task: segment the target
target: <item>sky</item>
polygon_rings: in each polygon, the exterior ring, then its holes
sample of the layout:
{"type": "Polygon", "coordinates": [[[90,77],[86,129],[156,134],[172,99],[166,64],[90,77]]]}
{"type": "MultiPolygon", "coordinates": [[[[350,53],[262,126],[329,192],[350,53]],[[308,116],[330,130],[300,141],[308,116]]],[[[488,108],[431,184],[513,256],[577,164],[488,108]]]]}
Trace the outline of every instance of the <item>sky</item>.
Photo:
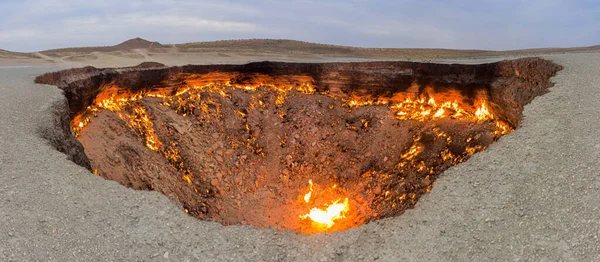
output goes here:
{"type": "Polygon", "coordinates": [[[12,51],[30,52],[63,47],[114,45],[136,36],[166,44],[233,39],[265,38],[297,40],[330,44],[366,47],[430,48],[448,48],[502,50],[547,47],[566,47],[600,45],[600,1],[596,0],[364,0],[251,0],[238,1],[218,0],[33,0],[0,0],[0,48],[12,51]]]}

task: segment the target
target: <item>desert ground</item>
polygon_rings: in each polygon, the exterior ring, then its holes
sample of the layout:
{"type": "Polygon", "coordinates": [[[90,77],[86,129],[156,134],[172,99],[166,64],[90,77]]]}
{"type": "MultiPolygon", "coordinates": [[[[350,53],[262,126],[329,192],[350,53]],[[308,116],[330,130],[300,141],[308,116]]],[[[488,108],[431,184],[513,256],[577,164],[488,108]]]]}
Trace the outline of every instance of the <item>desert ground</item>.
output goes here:
{"type": "Polygon", "coordinates": [[[185,52],[185,45],[144,48],[147,42],[140,46],[133,45],[131,49],[110,47],[89,50],[71,49],[26,53],[0,52],[0,162],[0,257],[6,261],[94,261],[98,260],[135,261],[457,261],[600,261],[600,192],[599,163],[600,156],[599,113],[600,54],[594,48],[567,50],[537,50],[506,52],[432,50],[374,50],[327,48],[285,52],[285,47],[257,53],[257,47],[240,47],[218,48],[213,44],[190,44],[185,52]],[[331,61],[396,60],[432,61],[447,63],[480,63],[524,56],[541,56],[565,67],[552,80],[556,85],[526,107],[519,128],[465,162],[444,172],[430,193],[421,198],[415,208],[400,216],[376,221],[357,228],[329,234],[305,235],[271,229],[259,229],[249,226],[224,226],[215,222],[199,221],[189,216],[163,194],[149,191],[136,191],[93,175],[86,169],[70,161],[41,138],[40,131],[52,125],[53,118],[52,105],[65,98],[57,87],[34,84],[33,79],[40,74],[66,68],[92,65],[97,67],[134,65],[144,61],[155,61],[170,65],[193,64],[240,63],[265,60],[326,62],[331,61]]]}

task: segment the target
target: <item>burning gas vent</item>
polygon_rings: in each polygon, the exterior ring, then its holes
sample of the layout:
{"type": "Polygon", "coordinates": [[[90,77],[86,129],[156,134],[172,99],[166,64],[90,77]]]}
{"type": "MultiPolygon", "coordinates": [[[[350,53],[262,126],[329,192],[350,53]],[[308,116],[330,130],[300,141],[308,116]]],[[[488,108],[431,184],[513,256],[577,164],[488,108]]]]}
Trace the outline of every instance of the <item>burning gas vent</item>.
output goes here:
{"type": "Polygon", "coordinates": [[[184,211],[197,218],[214,220],[226,225],[245,224],[306,233],[330,232],[355,227],[373,220],[398,215],[415,204],[421,195],[431,190],[435,179],[447,168],[466,160],[518,126],[523,106],[536,96],[544,93],[550,85],[549,79],[561,68],[543,59],[522,59],[483,65],[447,65],[393,62],[315,64],[259,63],[240,65],[190,66],[173,68],[77,69],[42,75],[35,80],[40,83],[56,84],[65,91],[69,106],[68,139],[52,139],[58,148],[70,154],[75,161],[91,169],[93,173],[136,189],[159,191],[181,204],[184,211]],[[80,150],[74,136],[83,146],[85,154],[80,150]]]}

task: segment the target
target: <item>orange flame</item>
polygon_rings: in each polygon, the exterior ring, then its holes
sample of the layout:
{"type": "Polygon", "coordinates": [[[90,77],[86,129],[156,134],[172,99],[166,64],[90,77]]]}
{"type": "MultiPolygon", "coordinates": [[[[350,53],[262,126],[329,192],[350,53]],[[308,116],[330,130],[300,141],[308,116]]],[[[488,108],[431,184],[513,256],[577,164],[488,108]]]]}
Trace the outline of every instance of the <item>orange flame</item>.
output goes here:
{"type": "Polygon", "coordinates": [[[310,187],[309,191],[304,197],[304,201],[307,203],[309,203],[313,190],[313,186],[312,179],[309,180],[310,187]]]}
{"type": "Polygon", "coordinates": [[[310,218],[314,222],[325,226],[330,229],[335,223],[335,221],[340,219],[345,218],[345,213],[349,211],[349,205],[348,198],[346,198],[343,203],[339,203],[340,199],[336,200],[324,210],[316,207],[312,208],[309,213],[299,216],[303,219],[310,218]]]}
{"type": "Polygon", "coordinates": [[[485,102],[482,102],[481,106],[479,107],[475,113],[476,117],[481,121],[489,119],[493,119],[493,116],[489,111],[487,107],[485,102]]]}
{"type": "MultiPolygon", "coordinates": [[[[335,221],[340,219],[345,218],[345,213],[350,210],[348,198],[344,198],[346,199],[340,204],[341,199],[337,199],[330,204],[324,209],[314,207],[306,214],[298,216],[302,219],[310,219],[315,223],[326,228],[331,228],[335,223],[335,221]]],[[[309,182],[309,192],[305,194],[303,198],[306,203],[309,203],[313,192],[313,185],[312,178],[309,182]]],[[[333,188],[337,188],[337,185],[334,185],[333,188]]]]}

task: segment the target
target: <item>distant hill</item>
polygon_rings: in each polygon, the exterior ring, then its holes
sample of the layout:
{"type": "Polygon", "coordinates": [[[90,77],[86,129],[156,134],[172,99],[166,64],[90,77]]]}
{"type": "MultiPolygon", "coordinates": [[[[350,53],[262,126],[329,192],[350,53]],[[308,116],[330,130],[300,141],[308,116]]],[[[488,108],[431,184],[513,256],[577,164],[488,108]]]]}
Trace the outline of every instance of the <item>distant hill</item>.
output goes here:
{"type": "Polygon", "coordinates": [[[14,53],[3,49],[0,49],[0,54],[4,54],[2,55],[6,54],[10,54],[14,53]]]}
{"type": "Polygon", "coordinates": [[[147,60],[151,57],[158,59],[171,56],[177,56],[177,53],[195,54],[208,56],[215,55],[222,57],[240,56],[245,57],[294,57],[327,57],[406,60],[454,59],[482,57],[494,57],[512,55],[535,55],[568,52],[596,51],[600,50],[600,45],[586,47],[564,48],[544,48],[500,51],[430,48],[367,48],[315,43],[294,40],[280,39],[254,39],[226,40],[164,45],[158,42],[149,41],[138,37],[128,40],[116,45],[107,46],[63,48],[43,51],[36,53],[15,53],[0,49],[0,56],[5,58],[18,57],[35,57],[49,60],[84,61],[88,59],[96,59],[95,52],[102,53],[108,53],[115,56],[133,59],[147,60]]]}
{"type": "Polygon", "coordinates": [[[350,54],[362,48],[360,48],[345,46],[324,44],[314,43],[294,40],[280,39],[246,39],[242,40],[224,40],[204,42],[197,42],[173,45],[182,51],[192,51],[196,49],[215,49],[238,50],[268,51],[275,52],[289,52],[291,51],[313,53],[325,53],[329,54],[333,53],[350,54]]]}
{"type": "Polygon", "coordinates": [[[424,56],[433,58],[454,57],[491,56],[514,54],[533,53],[550,53],[570,51],[585,51],[600,50],[600,45],[587,47],[563,48],[540,48],[516,50],[496,51],[491,50],[428,48],[366,48],[314,43],[294,40],[278,39],[244,39],[242,40],[225,40],[205,42],[197,42],[171,45],[183,52],[197,52],[206,50],[229,51],[259,51],[279,53],[287,53],[292,52],[299,53],[320,54],[365,57],[378,56],[389,56],[392,58],[407,55],[419,57],[424,56]]]}
{"type": "Polygon", "coordinates": [[[64,53],[80,53],[103,52],[124,51],[126,50],[139,49],[165,48],[166,47],[158,42],[153,42],[137,37],[113,46],[80,47],[65,48],[46,50],[39,53],[47,55],[52,55],[64,53]]]}
{"type": "Polygon", "coordinates": [[[119,50],[139,49],[150,48],[162,48],[167,47],[157,42],[153,42],[137,37],[138,38],[131,39],[114,46],[113,47],[114,49],[119,50]]]}
{"type": "Polygon", "coordinates": [[[2,49],[0,49],[0,57],[5,58],[36,58],[38,57],[31,53],[25,53],[13,52],[2,49]]]}
{"type": "Polygon", "coordinates": [[[228,51],[249,52],[261,52],[291,54],[304,54],[346,57],[383,58],[388,58],[393,59],[429,57],[434,58],[446,57],[471,56],[494,55],[496,51],[470,50],[429,49],[421,48],[367,48],[315,43],[294,40],[278,39],[247,39],[245,40],[226,40],[206,42],[200,42],[172,45],[182,52],[202,52],[213,51],[224,52],[228,51]]]}

